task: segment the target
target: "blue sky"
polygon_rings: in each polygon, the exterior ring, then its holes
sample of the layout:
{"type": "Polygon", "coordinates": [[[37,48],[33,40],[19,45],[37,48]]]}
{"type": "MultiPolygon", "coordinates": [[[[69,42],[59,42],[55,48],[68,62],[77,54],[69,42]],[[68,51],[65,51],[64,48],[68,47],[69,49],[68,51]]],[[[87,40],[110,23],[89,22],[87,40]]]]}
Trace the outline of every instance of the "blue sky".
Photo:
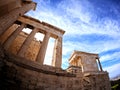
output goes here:
{"type": "MultiPolygon", "coordinates": [[[[41,20],[39,21],[44,21],[60,28],[66,31],[63,37],[63,55],[62,68],[66,69],[69,65],[68,60],[71,54],[74,50],[76,50],[94,53],[98,53],[104,70],[109,72],[109,74],[111,78],[116,76],[120,74],[120,69],[119,71],[120,65],[120,38],[119,40],[120,34],[120,1],[118,0],[34,0],[32,1],[37,2],[37,6],[36,11],[30,11],[30,12],[26,14],[28,15],[35,18],[41,20]]],[[[50,42],[48,46],[47,52],[48,52],[46,56],[45,64],[51,64],[51,54],[52,56],[51,50],[51,46],[53,49],[54,43],[53,45],[54,39],[50,39],[50,42]]]]}

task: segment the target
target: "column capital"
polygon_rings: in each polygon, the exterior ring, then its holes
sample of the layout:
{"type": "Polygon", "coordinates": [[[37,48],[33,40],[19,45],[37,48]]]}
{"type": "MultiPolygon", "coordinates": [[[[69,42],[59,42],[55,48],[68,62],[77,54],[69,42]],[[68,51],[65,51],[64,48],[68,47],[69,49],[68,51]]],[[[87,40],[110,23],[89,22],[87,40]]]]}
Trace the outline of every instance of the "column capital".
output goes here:
{"type": "Polygon", "coordinates": [[[33,28],[33,31],[34,29],[37,33],[39,30],[38,28],[33,28]]]}
{"type": "Polygon", "coordinates": [[[100,57],[96,57],[96,59],[100,59],[100,57]]]}

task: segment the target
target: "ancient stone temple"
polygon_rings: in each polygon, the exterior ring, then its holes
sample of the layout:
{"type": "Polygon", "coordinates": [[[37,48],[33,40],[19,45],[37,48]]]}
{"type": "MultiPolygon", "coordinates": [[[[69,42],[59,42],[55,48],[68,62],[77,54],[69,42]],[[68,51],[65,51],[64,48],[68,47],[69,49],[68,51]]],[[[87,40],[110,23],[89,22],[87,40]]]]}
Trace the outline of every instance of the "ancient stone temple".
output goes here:
{"type": "Polygon", "coordinates": [[[99,55],[97,54],[90,53],[78,51],[74,51],[69,60],[68,59],[70,66],[65,70],[61,69],[62,59],[62,39],[65,32],[65,31],[61,29],[49,24],[45,22],[42,22],[38,20],[31,17],[25,15],[25,13],[31,10],[35,10],[37,4],[31,0],[1,0],[0,3],[0,90],[111,90],[110,86],[109,77],[107,72],[102,70],[102,67],[99,59],[99,55]],[[50,37],[55,39],[53,54],[52,57],[52,61],[51,65],[45,65],[43,64],[45,59],[46,52],[50,37]],[[37,40],[34,36],[38,33],[43,36],[43,40],[37,40]],[[30,32],[28,33],[24,32],[24,30],[30,30],[30,32]]]}

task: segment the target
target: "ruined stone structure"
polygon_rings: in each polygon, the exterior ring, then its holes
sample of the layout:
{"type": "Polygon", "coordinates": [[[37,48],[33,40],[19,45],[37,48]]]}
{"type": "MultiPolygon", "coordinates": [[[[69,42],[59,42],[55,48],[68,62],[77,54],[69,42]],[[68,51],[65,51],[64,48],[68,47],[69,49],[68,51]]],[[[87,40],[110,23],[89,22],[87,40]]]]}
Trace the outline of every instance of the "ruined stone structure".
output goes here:
{"type": "Polygon", "coordinates": [[[69,60],[70,66],[74,66],[81,67],[83,73],[84,72],[96,72],[103,71],[102,68],[101,63],[100,63],[98,54],[89,53],[77,51],[74,51],[74,52],[70,58],[69,60]],[[97,63],[98,60],[98,65],[97,63]]]}
{"type": "Polygon", "coordinates": [[[110,88],[110,84],[108,74],[107,72],[102,70],[102,67],[100,63],[98,54],[86,53],[87,52],[74,51],[69,60],[70,66],[65,70],[64,71],[61,67],[62,61],[62,38],[65,31],[56,27],[45,22],[42,22],[31,17],[30,17],[23,15],[31,9],[35,10],[37,4],[31,0],[6,0],[8,1],[1,0],[0,3],[0,57],[0,90],[111,90],[110,88]],[[55,40],[51,66],[45,65],[43,64],[45,57],[47,46],[50,38],[54,38],[55,40]],[[35,39],[35,37],[36,33],[40,33],[44,35],[44,36],[43,40],[39,41],[35,39]],[[24,28],[30,29],[31,31],[29,34],[24,32],[24,28]]]}

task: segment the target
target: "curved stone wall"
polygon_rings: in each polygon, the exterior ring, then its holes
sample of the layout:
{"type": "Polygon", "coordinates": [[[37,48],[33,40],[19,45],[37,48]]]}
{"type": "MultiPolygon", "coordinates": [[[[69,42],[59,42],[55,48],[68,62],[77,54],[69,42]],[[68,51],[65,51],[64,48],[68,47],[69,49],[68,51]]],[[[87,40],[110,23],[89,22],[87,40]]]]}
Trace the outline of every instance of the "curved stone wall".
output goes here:
{"type": "Polygon", "coordinates": [[[81,90],[82,86],[82,78],[78,77],[74,74],[69,73],[64,70],[57,68],[49,66],[46,65],[42,66],[39,64],[35,62],[27,60],[23,58],[13,55],[9,54],[5,54],[4,64],[2,68],[2,77],[4,77],[2,81],[3,87],[1,88],[6,89],[10,88],[8,89],[13,90],[18,90],[19,87],[19,90],[81,90]]]}
{"type": "Polygon", "coordinates": [[[88,73],[84,73],[80,72],[75,74],[76,73],[69,73],[65,70],[58,68],[46,65],[41,65],[38,63],[34,61],[31,61],[21,57],[11,54],[5,52],[1,47],[0,50],[0,88],[3,90],[110,90],[109,78],[108,77],[107,72],[100,72],[88,73]],[[3,50],[5,53],[4,55],[3,50]]]}

